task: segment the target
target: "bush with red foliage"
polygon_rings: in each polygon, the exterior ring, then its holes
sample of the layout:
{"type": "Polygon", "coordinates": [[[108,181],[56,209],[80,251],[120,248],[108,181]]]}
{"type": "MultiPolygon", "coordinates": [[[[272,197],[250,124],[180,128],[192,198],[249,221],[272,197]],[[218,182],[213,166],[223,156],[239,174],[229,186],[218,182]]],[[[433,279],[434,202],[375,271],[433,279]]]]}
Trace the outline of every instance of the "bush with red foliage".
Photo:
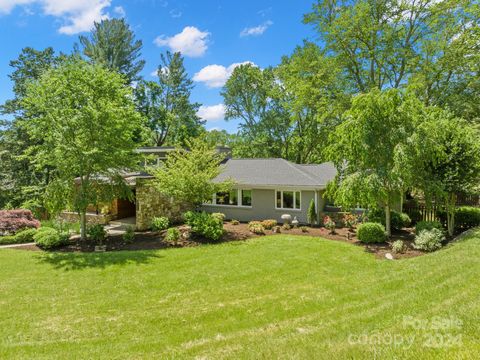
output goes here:
{"type": "Polygon", "coordinates": [[[15,210],[0,210],[0,235],[13,234],[21,230],[29,228],[40,228],[40,222],[35,218],[30,210],[20,209],[15,210]]]}

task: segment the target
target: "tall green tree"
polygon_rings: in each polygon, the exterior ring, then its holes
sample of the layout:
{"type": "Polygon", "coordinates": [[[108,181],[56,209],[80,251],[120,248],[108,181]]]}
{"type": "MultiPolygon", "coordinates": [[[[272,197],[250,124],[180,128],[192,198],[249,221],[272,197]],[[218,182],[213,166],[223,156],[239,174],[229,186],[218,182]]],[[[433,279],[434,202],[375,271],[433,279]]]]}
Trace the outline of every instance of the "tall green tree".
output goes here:
{"type": "Polygon", "coordinates": [[[457,118],[450,112],[437,108],[429,108],[425,114],[422,122],[418,124],[413,135],[409,139],[401,152],[402,168],[410,177],[410,182],[423,191],[429,200],[435,199],[439,203],[445,206],[447,214],[447,226],[449,235],[453,235],[455,224],[455,211],[457,194],[475,190],[480,182],[480,133],[474,129],[465,120],[457,118]]]}
{"type": "Polygon", "coordinates": [[[240,134],[246,146],[240,145],[238,149],[242,149],[242,156],[261,157],[267,157],[271,156],[289,158],[290,132],[290,120],[288,114],[280,103],[284,94],[275,76],[274,70],[270,68],[262,70],[251,64],[244,64],[235,69],[223,88],[222,93],[226,110],[225,117],[227,121],[233,119],[240,119],[240,134]]]}
{"type": "MultiPolygon", "coordinates": [[[[319,35],[321,43],[330,54],[339,60],[345,72],[358,91],[367,92],[371,89],[398,88],[404,86],[413,74],[417,73],[419,69],[432,59],[432,55],[442,58],[444,54],[438,46],[439,41],[451,41],[456,37],[461,26],[469,22],[475,27],[479,24],[473,23],[468,10],[479,5],[469,0],[452,0],[448,1],[426,0],[407,1],[399,0],[365,0],[353,1],[317,0],[313,6],[312,12],[305,15],[304,22],[313,25],[319,35]],[[431,53],[435,47],[435,54],[431,53]]],[[[460,60],[464,54],[456,54],[455,59],[460,60]]]]}
{"type": "Polygon", "coordinates": [[[0,125],[0,193],[0,208],[7,204],[14,207],[25,206],[26,201],[41,207],[41,195],[49,181],[49,167],[41,169],[32,166],[28,159],[22,156],[26,148],[34,143],[27,133],[23,128],[22,124],[28,120],[24,113],[23,101],[29,84],[39,79],[49,69],[56,66],[67,57],[63,55],[57,56],[52,48],[47,48],[43,50],[38,50],[28,47],[23,49],[17,59],[10,61],[9,65],[13,70],[9,77],[13,83],[13,98],[8,100],[1,106],[0,111],[5,118],[0,125]]]}
{"type": "Polygon", "coordinates": [[[303,46],[297,47],[292,55],[283,57],[281,63],[275,70],[281,85],[281,91],[285,94],[281,98],[281,105],[288,114],[290,121],[290,150],[289,158],[299,163],[317,162],[323,160],[322,150],[327,145],[328,135],[340,121],[341,114],[348,108],[350,101],[350,91],[336,60],[325,56],[318,46],[306,41],[303,46]]]}
{"type": "Polygon", "coordinates": [[[199,135],[203,128],[204,123],[196,114],[199,107],[199,103],[192,103],[190,99],[192,89],[194,88],[193,82],[189,77],[184,66],[183,58],[179,52],[173,54],[169,52],[161,55],[161,63],[157,70],[158,82],[148,81],[139,83],[135,90],[135,96],[138,110],[146,117],[148,126],[151,130],[152,138],[153,143],[157,146],[168,145],[184,145],[188,139],[199,135]]]}
{"type": "Polygon", "coordinates": [[[392,207],[409,184],[402,168],[397,161],[398,151],[407,141],[408,137],[412,135],[414,130],[417,108],[422,104],[414,99],[405,97],[401,92],[395,89],[391,89],[381,92],[377,88],[368,93],[356,96],[353,100],[351,109],[345,113],[344,120],[335,130],[327,150],[328,156],[335,164],[338,171],[335,181],[330,184],[327,190],[328,197],[334,199],[335,203],[348,208],[358,205],[384,208],[386,216],[386,230],[389,237],[391,235],[390,216],[392,207]]]}
{"type": "Polygon", "coordinates": [[[105,19],[100,22],[94,22],[94,28],[89,36],[80,36],[79,41],[83,48],[82,53],[95,64],[99,64],[106,67],[111,70],[116,71],[124,75],[128,83],[139,80],[139,73],[143,68],[145,64],[145,60],[140,60],[142,45],[142,41],[136,39],[134,33],[124,19],[105,19]]]}
{"type": "Polygon", "coordinates": [[[129,196],[131,192],[123,181],[121,174],[126,169],[136,168],[137,160],[134,150],[136,146],[134,135],[142,125],[142,117],[135,111],[131,88],[125,85],[123,77],[98,65],[92,65],[75,58],[67,61],[57,68],[47,71],[39,80],[28,85],[26,95],[22,101],[28,120],[21,125],[33,140],[26,152],[32,164],[40,168],[51,167],[51,180],[45,192],[51,209],[58,210],[70,206],[78,212],[81,220],[81,238],[85,240],[86,210],[88,205],[111,200],[116,196],[129,196]]]}

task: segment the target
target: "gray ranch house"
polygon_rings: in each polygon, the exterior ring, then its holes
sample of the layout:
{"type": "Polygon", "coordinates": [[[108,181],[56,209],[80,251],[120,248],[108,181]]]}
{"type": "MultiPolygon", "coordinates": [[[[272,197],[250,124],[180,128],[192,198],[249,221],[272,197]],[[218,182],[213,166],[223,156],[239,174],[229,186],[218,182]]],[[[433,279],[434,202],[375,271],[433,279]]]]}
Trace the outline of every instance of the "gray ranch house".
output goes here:
{"type": "Polygon", "coordinates": [[[333,163],[303,165],[295,164],[282,158],[273,158],[271,159],[228,159],[224,165],[224,170],[215,181],[220,181],[231,179],[236,183],[235,187],[231,192],[213,194],[210,202],[203,204],[203,209],[208,212],[220,212],[225,214],[227,219],[233,219],[244,221],[274,219],[280,222],[282,214],[290,214],[292,218],[296,217],[299,222],[306,223],[308,207],[313,199],[315,204],[318,223],[326,204],[323,196],[327,183],[335,178],[336,172],[333,163]]]}
{"type": "MultiPolygon", "coordinates": [[[[222,172],[214,181],[218,182],[228,179],[235,181],[235,188],[227,193],[212,194],[211,200],[201,206],[203,210],[210,213],[219,212],[224,213],[227,219],[234,219],[245,222],[255,220],[274,219],[282,223],[281,215],[288,214],[302,223],[307,223],[307,212],[312,199],[315,204],[318,224],[322,213],[330,210],[323,195],[328,182],[334,179],[337,171],[332,163],[301,165],[280,158],[264,159],[232,159],[230,149],[225,147],[217,147],[217,151],[225,155],[222,172]]],[[[173,221],[181,221],[185,208],[182,204],[161,194],[153,185],[151,175],[143,171],[137,172],[124,172],[123,177],[134,193],[134,199],[116,199],[111,203],[92,206],[87,213],[88,222],[103,223],[134,224],[138,230],[145,230],[150,227],[152,219],[157,216],[167,216],[173,221]]],[[[142,166],[160,166],[170,152],[175,151],[174,147],[145,147],[137,150],[144,158],[142,166]]],[[[69,218],[78,216],[74,213],[66,211],[63,216],[69,218]]]]}

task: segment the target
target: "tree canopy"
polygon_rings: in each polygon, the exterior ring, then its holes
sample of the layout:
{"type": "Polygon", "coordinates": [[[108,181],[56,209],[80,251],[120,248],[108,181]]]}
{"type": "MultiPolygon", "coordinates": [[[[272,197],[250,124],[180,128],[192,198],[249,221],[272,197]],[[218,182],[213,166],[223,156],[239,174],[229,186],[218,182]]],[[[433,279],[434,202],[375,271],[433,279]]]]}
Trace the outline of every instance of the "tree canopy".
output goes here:
{"type": "Polygon", "coordinates": [[[133,106],[131,87],[125,87],[123,77],[98,65],[91,65],[75,57],[65,62],[60,66],[44,73],[38,81],[29,84],[22,102],[29,120],[21,125],[34,142],[25,150],[34,165],[41,168],[47,166],[52,169],[50,173],[51,179],[46,191],[51,210],[61,210],[68,206],[74,207],[81,217],[82,226],[81,236],[85,239],[85,213],[88,205],[111,200],[116,196],[128,196],[129,192],[121,177],[123,171],[135,168],[138,160],[134,152],[137,145],[134,140],[135,133],[142,124],[142,119],[133,106]],[[77,182],[72,181],[77,178],[77,182]]]}
{"type": "Polygon", "coordinates": [[[111,70],[116,71],[124,75],[128,83],[139,79],[139,74],[145,65],[145,61],[140,59],[142,46],[142,40],[135,40],[135,35],[124,19],[106,19],[94,23],[94,28],[89,36],[80,36],[79,41],[83,48],[82,53],[95,64],[99,64],[104,66],[111,70]]]}

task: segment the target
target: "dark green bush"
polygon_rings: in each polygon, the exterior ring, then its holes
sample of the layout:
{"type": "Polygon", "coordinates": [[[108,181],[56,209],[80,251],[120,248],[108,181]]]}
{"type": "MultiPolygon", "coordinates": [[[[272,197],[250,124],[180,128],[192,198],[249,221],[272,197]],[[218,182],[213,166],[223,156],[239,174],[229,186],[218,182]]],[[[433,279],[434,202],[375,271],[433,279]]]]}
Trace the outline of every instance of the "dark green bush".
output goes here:
{"type": "MultiPolygon", "coordinates": [[[[405,227],[409,227],[412,222],[408,214],[404,213],[400,213],[392,210],[391,213],[391,228],[395,230],[400,230],[405,227]]],[[[379,223],[386,227],[385,216],[385,211],[382,209],[372,209],[368,211],[367,216],[369,222],[379,223]]]]}
{"type": "Polygon", "coordinates": [[[223,221],[205,212],[194,212],[190,211],[184,214],[185,222],[191,227],[192,233],[203,237],[208,240],[214,241],[218,241],[222,237],[224,232],[223,227],[223,221]]]}
{"type": "Polygon", "coordinates": [[[416,234],[420,234],[421,231],[426,230],[431,230],[435,228],[441,230],[443,230],[442,224],[440,222],[436,221],[418,221],[415,227],[415,232],[416,234]]]}
{"type": "Polygon", "coordinates": [[[168,218],[166,217],[155,217],[152,219],[151,226],[151,230],[154,231],[161,231],[167,229],[170,223],[168,218]]]}
{"type": "Polygon", "coordinates": [[[69,238],[68,234],[61,234],[55,228],[41,227],[36,233],[33,238],[37,246],[38,246],[44,249],[51,249],[63,245],[67,244],[69,238]]]}
{"type": "Polygon", "coordinates": [[[87,230],[88,237],[92,240],[99,243],[102,243],[105,239],[107,235],[103,225],[98,224],[94,224],[96,225],[89,226],[87,230]]]}
{"type": "Polygon", "coordinates": [[[471,207],[463,206],[465,207],[460,207],[456,209],[455,214],[455,227],[456,231],[464,231],[475,227],[480,226],[480,208],[471,207]]]}
{"type": "Polygon", "coordinates": [[[125,232],[122,236],[122,239],[127,243],[132,243],[135,237],[135,230],[134,226],[130,225],[128,227],[127,225],[125,232]]]}
{"type": "Polygon", "coordinates": [[[386,238],[384,226],[379,223],[368,222],[362,224],[358,226],[357,231],[357,236],[360,241],[364,243],[379,243],[384,242],[386,238]]]}

